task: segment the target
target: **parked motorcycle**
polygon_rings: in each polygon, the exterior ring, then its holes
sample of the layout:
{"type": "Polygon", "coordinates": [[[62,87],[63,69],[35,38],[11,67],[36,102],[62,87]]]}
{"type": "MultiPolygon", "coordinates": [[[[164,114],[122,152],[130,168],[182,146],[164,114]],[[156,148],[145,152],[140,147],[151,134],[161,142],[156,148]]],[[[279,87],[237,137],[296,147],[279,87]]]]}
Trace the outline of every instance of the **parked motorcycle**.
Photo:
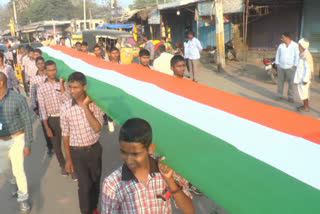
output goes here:
{"type": "MultiPolygon", "coordinates": [[[[229,60],[236,60],[236,52],[233,45],[233,41],[232,40],[228,41],[225,45],[225,58],[229,60]]],[[[214,47],[212,51],[210,53],[211,56],[213,56],[214,62],[215,64],[217,61],[217,54],[216,47],[214,47]]]]}
{"type": "Polygon", "coordinates": [[[265,58],[264,57],[263,62],[265,66],[265,70],[269,76],[270,76],[273,83],[276,84],[277,84],[277,76],[278,76],[277,72],[277,68],[275,62],[275,58],[265,58]]]}

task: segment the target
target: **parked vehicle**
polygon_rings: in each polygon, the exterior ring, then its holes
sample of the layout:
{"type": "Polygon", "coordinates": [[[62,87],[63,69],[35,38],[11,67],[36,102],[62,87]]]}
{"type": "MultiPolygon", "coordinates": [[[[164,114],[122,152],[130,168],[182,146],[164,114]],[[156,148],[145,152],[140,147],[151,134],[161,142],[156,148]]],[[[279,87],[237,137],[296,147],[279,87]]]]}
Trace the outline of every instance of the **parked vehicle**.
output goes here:
{"type": "MultiPolygon", "coordinates": [[[[225,44],[225,58],[228,60],[236,60],[236,52],[233,45],[233,41],[231,40],[226,43],[225,44]]],[[[210,53],[211,56],[213,56],[214,62],[215,64],[217,61],[217,54],[216,47],[214,47],[212,51],[210,53]]]]}
{"type": "Polygon", "coordinates": [[[86,30],[81,33],[83,34],[82,35],[83,41],[88,43],[89,48],[88,46],[89,51],[93,51],[93,46],[100,41],[104,44],[106,52],[112,47],[114,46],[118,47],[119,45],[121,62],[125,64],[127,64],[131,63],[133,58],[138,56],[139,52],[139,49],[135,40],[134,39],[133,35],[129,33],[124,31],[112,30],[86,30]]]}
{"type": "Polygon", "coordinates": [[[265,58],[264,57],[263,62],[265,66],[265,70],[270,77],[271,79],[274,84],[277,84],[277,68],[275,62],[275,58],[265,58]]]}

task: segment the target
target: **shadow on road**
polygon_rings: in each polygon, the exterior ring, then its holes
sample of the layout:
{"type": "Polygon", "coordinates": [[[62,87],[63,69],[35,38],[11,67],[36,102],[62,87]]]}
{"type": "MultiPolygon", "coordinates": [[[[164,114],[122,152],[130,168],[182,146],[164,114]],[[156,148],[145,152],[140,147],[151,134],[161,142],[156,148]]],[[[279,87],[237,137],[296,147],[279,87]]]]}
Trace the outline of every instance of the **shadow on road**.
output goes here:
{"type": "Polygon", "coordinates": [[[53,158],[48,157],[47,152],[46,142],[43,133],[39,120],[37,120],[36,123],[37,124],[36,129],[34,136],[34,141],[32,147],[32,156],[27,159],[25,166],[26,171],[29,184],[29,190],[30,198],[33,203],[33,213],[40,213],[43,207],[45,197],[43,195],[41,189],[42,180],[47,171],[51,161],[55,156],[51,157],[53,158]]]}

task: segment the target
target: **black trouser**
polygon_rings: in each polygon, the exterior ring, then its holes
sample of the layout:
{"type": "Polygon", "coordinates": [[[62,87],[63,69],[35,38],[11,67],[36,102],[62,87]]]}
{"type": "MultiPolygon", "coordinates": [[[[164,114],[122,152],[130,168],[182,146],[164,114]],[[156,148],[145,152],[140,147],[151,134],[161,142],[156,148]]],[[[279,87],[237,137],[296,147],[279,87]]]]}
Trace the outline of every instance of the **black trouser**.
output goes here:
{"type": "Polygon", "coordinates": [[[24,88],[26,94],[27,96],[29,92],[30,82],[26,80],[26,75],[27,75],[23,69],[22,72],[22,76],[24,88]]]}
{"type": "Polygon", "coordinates": [[[82,214],[91,214],[93,210],[97,209],[98,201],[99,201],[100,187],[101,168],[102,162],[102,148],[99,142],[98,142],[93,145],[88,147],[70,147],[70,152],[75,172],[78,178],[78,193],[80,208],[82,214]]]}
{"type": "Polygon", "coordinates": [[[43,131],[47,146],[48,150],[51,151],[53,147],[52,142],[51,144],[51,140],[47,135],[47,133],[43,123],[42,121],[41,123],[43,131]]]}
{"type": "Polygon", "coordinates": [[[190,60],[186,58],[185,61],[188,73],[189,71],[190,73],[189,61],[190,60]]]}
{"type": "Polygon", "coordinates": [[[51,130],[52,130],[53,136],[51,139],[52,144],[58,161],[61,168],[64,169],[65,167],[65,158],[64,158],[61,146],[62,139],[61,132],[60,121],[60,117],[49,117],[48,120],[48,125],[51,130]]]}

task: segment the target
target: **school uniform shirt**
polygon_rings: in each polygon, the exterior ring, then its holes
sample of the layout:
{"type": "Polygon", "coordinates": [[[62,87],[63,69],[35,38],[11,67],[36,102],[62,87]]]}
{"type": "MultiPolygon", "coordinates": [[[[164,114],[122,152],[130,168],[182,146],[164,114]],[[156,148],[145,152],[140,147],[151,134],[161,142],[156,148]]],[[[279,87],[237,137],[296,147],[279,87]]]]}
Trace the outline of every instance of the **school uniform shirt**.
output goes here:
{"type": "MultiPolygon", "coordinates": [[[[61,107],[60,113],[61,113],[60,121],[62,132],[62,136],[70,136],[70,146],[82,147],[94,145],[99,139],[100,137],[100,132],[96,133],[92,127],[90,126],[89,122],[86,117],[84,109],[78,105],[74,99],[70,99],[64,103],[61,107]]],[[[88,105],[90,110],[102,126],[103,123],[103,116],[105,113],[93,102],[88,105]]]]}
{"type": "Polygon", "coordinates": [[[0,72],[3,72],[6,76],[8,80],[7,83],[7,88],[12,89],[17,87],[19,83],[14,73],[13,68],[9,65],[5,64],[1,67],[0,68],[0,72]]]}
{"type": "Polygon", "coordinates": [[[25,58],[27,59],[23,61],[24,68],[26,76],[26,80],[29,81],[30,81],[31,78],[35,76],[38,70],[38,68],[37,68],[35,60],[31,60],[28,56],[28,58],[25,58]]]}
{"type": "Polygon", "coordinates": [[[25,70],[25,65],[29,59],[29,57],[26,53],[25,55],[22,55],[21,58],[21,69],[24,70],[25,70]]]}
{"type": "Polygon", "coordinates": [[[17,56],[17,60],[18,64],[20,64],[22,70],[22,60],[25,55],[26,54],[18,54],[17,56]]]}
{"type": "Polygon", "coordinates": [[[63,103],[69,99],[70,97],[67,91],[63,93],[61,93],[60,84],[59,80],[57,78],[55,82],[49,82],[47,78],[44,83],[40,85],[40,86],[37,92],[37,96],[39,105],[40,119],[43,120],[47,120],[50,115],[56,115],[60,113],[60,109],[63,103]]]}
{"type": "MultiPolygon", "coordinates": [[[[171,200],[163,200],[160,196],[164,197],[168,187],[168,185],[162,177],[159,170],[158,165],[156,160],[150,157],[150,172],[148,176],[148,180],[146,184],[139,182],[135,176],[125,164],[123,165],[110,175],[104,179],[102,186],[102,201],[101,205],[102,207],[101,214],[152,214],[172,214],[171,200]]],[[[186,195],[191,198],[192,196],[188,189],[189,182],[175,172],[174,177],[178,185],[183,187],[183,190],[186,195]]]]}
{"type": "Polygon", "coordinates": [[[31,78],[30,83],[30,97],[31,105],[33,108],[36,107],[36,104],[38,100],[37,97],[37,91],[42,83],[44,83],[47,78],[48,77],[44,74],[45,75],[37,75],[31,78]]]}
{"type": "Polygon", "coordinates": [[[285,43],[280,44],[277,50],[275,61],[275,65],[276,64],[282,69],[289,69],[293,67],[298,65],[299,61],[299,48],[298,44],[293,41],[291,41],[291,42],[288,47],[287,47],[285,43]]]}

